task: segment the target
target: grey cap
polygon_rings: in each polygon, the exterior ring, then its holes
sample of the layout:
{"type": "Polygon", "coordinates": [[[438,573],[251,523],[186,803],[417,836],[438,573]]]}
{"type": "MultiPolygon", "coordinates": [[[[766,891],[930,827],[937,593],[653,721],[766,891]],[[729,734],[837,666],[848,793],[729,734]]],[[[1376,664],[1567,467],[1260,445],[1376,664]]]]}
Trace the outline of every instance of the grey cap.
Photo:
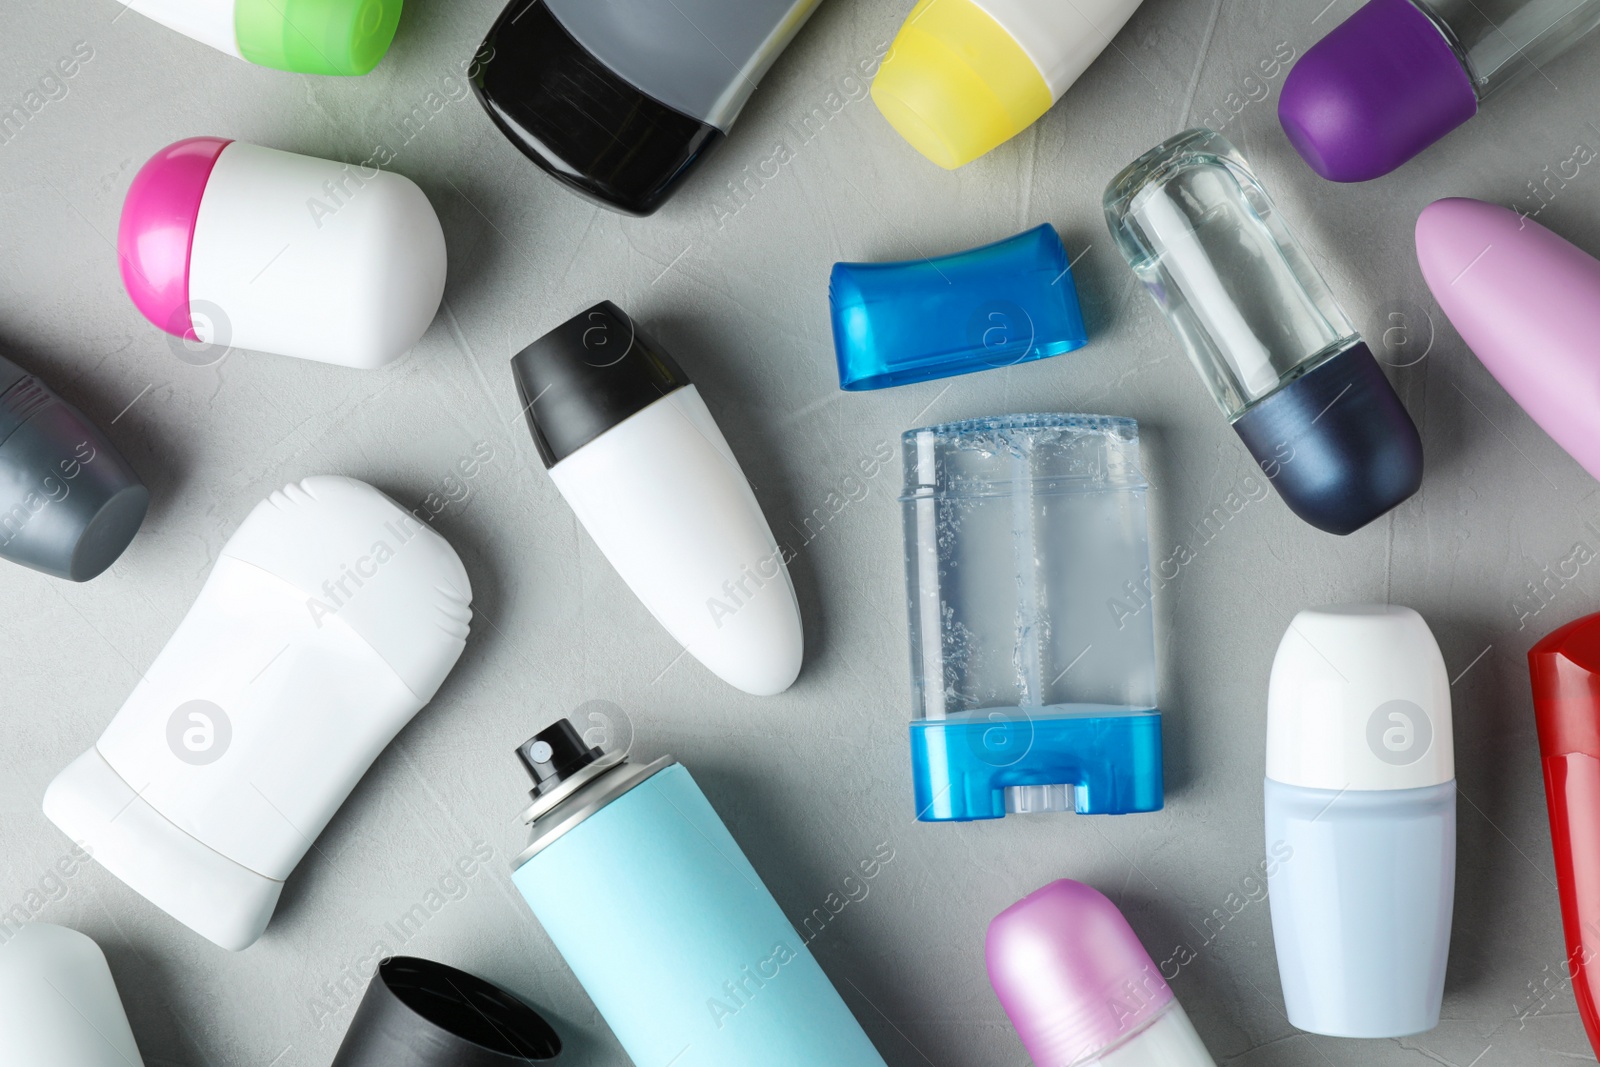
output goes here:
{"type": "Polygon", "coordinates": [[[57,577],[82,582],[98,576],[121,555],[138,531],[148,508],[149,493],[122,455],[96,426],[37,378],[0,356],[0,557],[57,577]]]}

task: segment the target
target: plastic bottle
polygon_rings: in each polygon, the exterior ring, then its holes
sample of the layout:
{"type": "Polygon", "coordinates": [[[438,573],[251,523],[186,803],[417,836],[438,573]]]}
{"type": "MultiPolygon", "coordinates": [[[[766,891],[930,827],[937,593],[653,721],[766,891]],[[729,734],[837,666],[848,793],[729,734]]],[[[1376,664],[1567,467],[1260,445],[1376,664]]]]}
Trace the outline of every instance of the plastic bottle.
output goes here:
{"type": "Polygon", "coordinates": [[[9,936],[0,935],[0,1063],[12,1067],[142,1067],[143,1063],[105,957],[98,945],[83,933],[53,925],[31,921],[9,936]]]}
{"type": "Polygon", "coordinates": [[[1356,605],[1304,610],[1293,619],[1274,658],[1268,695],[1265,813],[1266,854],[1282,861],[1269,870],[1270,909],[1288,1021],[1309,1032],[1348,1038],[1396,1038],[1431,1030],[1439,1021],[1453,912],[1456,842],[1456,802],[1450,693],[1442,655],[1424,619],[1409,607],[1356,605]]]}
{"type": "Polygon", "coordinates": [[[1037,812],[1117,814],[1158,810],[1164,797],[1144,479],[1135,420],[1094,415],[1038,414],[976,419],[907,431],[901,440],[905,476],[902,506],[913,696],[910,744],[916,815],[923,821],[963,821],[1037,812]]]}
{"type": "Polygon", "coordinates": [[[377,66],[391,44],[401,15],[402,0],[122,0],[120,5],[225,53],[259,65],[297,73],[332,75],[364,75],[377,66]]]}
{"type": "Polygon", "coordinates": [[[399,358],[421,339],[443,298],[447,251],[438,218],[424,193],[410,179],[383,171],[373,162],[349,165],[212,137],[197,137],[174,143],[155,155],[136,174],[124,203],[118,233],[119,263],[125,287],[138,310],[155,325],[176,337],[366,369],[381,367],[399,358]]]}
{"type": "Polygon", "coordinates": [[[1101,893],[1084,883],[1063,879],[1041,888],[1000,913],[990,924],[986,939],[986,960],[991,983],[1033,1062],[1039,1067],[1216,1067],[1185,1013],[1119,908],[1101,893]]]}
{"type": "Polygon", "coordinates": [[[816,9],[816,0],[513,0],[492,28],[479,53],[486,57],[472,81],[477,95],[493,121],[520,150],[556,180],[604,206],[630,214],[649,215],[659,208],[708,152],[726,136],[761,79],[816,9]]]}
{"type": "Polygon", "coordinates": [[[1600,24],[1600,0],[1371,0],[1306,52],[1286,78],[1279,104],[1279,118],[1292,144],[1315,172],[1335,182],[1367,181],[1390,173],[1475,115],[1481,102],[1566,51],[1600,24]]]}
{"type": "Polygon", "coordinates": [[[1058,101],[1112,40],[1139,7],[1139,0],[921,0],[909,15],[875,79],[871,94],[886,119],[917,151],[946,169],[955,169],[983,155],[1027,129],[1058,101]]]}
{"type": "Polygon", "coordinates": [[[85,843],[100,864],[173,917],[224,948],[242,951],[262,935],[289,875],[381,750],[435,693],[463,651],[470,621],[470,586],[459,559],[443,538],[371,486],[349,478],[319,475],[288,486],[257,505],[224,547],[195,603],[96,744],[55,777],[42,800],[45,814],[72,839],[85,843]]]}
{"type": "Polygon", "coordinates": [[[653,616],[694,657],[729,684],[754,695],[774,695],[790,687],[800,671],[804,644],[799,609],[784,556],[736,459],[698,391],[673,359],[613,303],[601,302],[526,347],[512,362],[522,408],[549,476],[604,555],[653,616]]]}

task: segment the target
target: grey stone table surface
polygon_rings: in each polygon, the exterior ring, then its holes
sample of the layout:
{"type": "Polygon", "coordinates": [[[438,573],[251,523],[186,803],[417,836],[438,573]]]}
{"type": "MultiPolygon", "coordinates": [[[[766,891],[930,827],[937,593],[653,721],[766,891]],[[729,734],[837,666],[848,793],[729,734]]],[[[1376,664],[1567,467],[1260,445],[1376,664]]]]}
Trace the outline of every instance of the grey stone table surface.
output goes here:
{"type": "Polygon", "coordinates": [[[80,928],[104,946],[150,1067],[320,1067],[330,1061],[378,950],[435,957],[498,981],[549,1010],[578,1064],[622,1065],[627,1059],[508,881],[527,789],[511,748],[567,713],[648,758],[671,752],[692,770],[792,920],[826,912],[811,948],[893,1067],[1021,1067],[1027,1060],[986,981],[981,938],[992,915],[1047,881],[1070,875],[1110,893],[1153,953],[1219,1064],[1543,1064],[1592,1058],[1560,967],[1563,947],[1524,655],[1536,637],[1600,603],[1600,505],[1595,483],[1514,405],[1435,309],[1413,257],[1412,222],[1433,198],[1462,194],[1519,206],[1592,252],[1600,249],[1600,169],[1569,164],[1600,143],[1600,41],[1553,63],[1399,173],[1356,188],[1324,184],[1297,160],[1275,121],[1282,67],[1355,9],[1355,0],[1150,0],[1064,101],[1023,136],[956,174],[939,171],[899,140],[866,97],[868,71],[910,8],[909,0],[829,0],[769,75],[730,139],[658,216],[633,220],[600,210],[555,186],[495,131],[460,79],[500,0],[410,0],[392,53],[370,77],[334,81],[257,69],[182,38],[107,0],[2,0],[0,26],[0,349],[44,376],[106,428],[153,490],[147,526],[111,572],[81,587],[0,566],[0,911],[80,928]],[[473,638],[446,686],[378,760],[294,875],[265,938],[240,955],[213,948],[92,864],[52,873],[69,846],[38,808],[50,777],[93,742],[186,612],[230,532],[270,490],[319,472],[365,478],[405,504],[446,501],[433,524],[463,556],[476,594],[473,638]],[[955,826],[914,822],[907,757],[908,681],[896,457],[863,478],[856,463],[927,422],[1029,410],[1091,411],[1139,419],[1153,488],[1152,541],[1158,560],[1185,544],[1193,557],[1156,595],[1169,798],[1162,813],[1116,819],[1039,816],[955,826]],[[1436,1031],[1396,1041],[1344,1041],[1299,1034],[1285,1019],[1261,885],[1264,691],[1278,638],[1304,606],[1385,600],[1418,608],[1437,633],[1452,677],[1460,792],[1458,894],[1443,1019],[1436,1031]],[[1222,128],[1249,156],[1352,317],[1372,341],[1424,436],[1428,467],[1422,492],[1387,517],[1343,540],[1313,531],[1258,488],[1259,475],[1109,240],[1099,202],[1106,180],[1148,146],[1200,123],[1222,128]],[[794,561],[808,647],[799,683],[778,698],[746,698],[679,653],[580,530],[543,470],[519,414],[506,360],[539,333],[603,297],[627,307],[693,373],[794,561]],[[452,264],[443,306],[424,340],[396,366],[365,373],[250,352],[188,352],[142,320],[121,289],[113,247],[122,197],[137,167],[165,143],[206,133],[357,163],[384,149],[439,210],[452,264]],[[915,258],[982,244],[1043,222],[1055,224],[1072,254],[1092,342],[1079,352],[1034,364],[858,396],[836,388],[825,289],[833,261],[915,258]],[[843,880],[884,845],[894,858],[862,891],[843,880]],[[492,457],[462,480],[456,463],[482,450],[492,457]],[[489,856],[463,879],[456,861],[489,856]]]}

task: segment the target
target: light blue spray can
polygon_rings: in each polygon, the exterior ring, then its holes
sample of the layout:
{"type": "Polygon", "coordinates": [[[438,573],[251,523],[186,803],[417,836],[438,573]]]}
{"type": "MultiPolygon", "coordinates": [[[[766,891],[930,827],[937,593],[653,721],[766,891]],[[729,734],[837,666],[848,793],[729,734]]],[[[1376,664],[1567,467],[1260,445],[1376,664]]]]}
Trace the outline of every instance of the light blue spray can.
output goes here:
{"type": "Polygon", "coordinates": [[[1267,854],[1280,862],[1269,877],[1272,924],[1287,1015],[1292,1025],[1311,1032],[1345,1038],[1395,1038],[1431,1030],[1439,1021],[1453,911],[1456,806],[1450,690],[1442,655],[1424,619],[1409,607],[1356,605],[1300,611],[1276,652],[1269,685],[1265,814],[1267,854]]]}
{"type": "Polygon", "coordinates": [[[533,829],[531,843],[515,861],[514,882],[636,1067],[886,1067],[861,1028],[687,770],[669,757],[641,765],[588,746],[564,719],[527,741],[517,752],[534,780],[534,802],[523,816],[533,829]]]}

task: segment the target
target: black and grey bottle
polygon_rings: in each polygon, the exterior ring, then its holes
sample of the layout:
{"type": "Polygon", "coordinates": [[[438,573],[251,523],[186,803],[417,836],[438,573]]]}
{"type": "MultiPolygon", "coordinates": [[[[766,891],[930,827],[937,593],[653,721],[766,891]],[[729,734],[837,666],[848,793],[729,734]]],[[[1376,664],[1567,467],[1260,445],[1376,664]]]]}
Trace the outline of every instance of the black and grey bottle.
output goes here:
{"type": "Polygon", "coordinates": [[[498,126],[531,160],[566,185],[612,209],[642,216],[654,212],[702,157],[725,136],[764,74],[815,10],[820,0],[512,0],[486,38],[473,82],[478,98],[498,126]]]}
{"type": "Polygon", "coordinates": [[[737,460],[697,390],[675,361],[613,303],[604,301],[534,342],[511,360],[520,402],[548,473],[592,539],[647,609],[689,653],[727,682],[753,695],[772,695],[787,689],[797,677],[803,656],[803,636],[797,599],[780,549],[737,460]]]}
{"type": "Polygon", "coordinates": [[[82,582],[98,576],[120,557],[139,529],[148,508],[149,493],[133,470],[98,427],[38,378],[0,356],[0,557],[59,578],[82,582]]]}
{"type": "Polygon", "coordinates": [[[559,1036],[546,1020],[523,1000],[494,984],[448,965],[413,957],[388,957],[380,962],[330,1067],[507,1067],[554,1062],[563,1048],[559,1036]]]}
{"type": "Polygon", "coordinates": [[[1334,534],[1350,534],[1409,498],[1421,486],[1423,460],[1420,436],[1395,391],[1242,156],[1228,141],[1210,130],[1196,129],[1177,135],[1143,155],[1112,180],[1103,200],[1107,221],[1120,250],[1165,315],[1236,432],[1291,510],[1311,525],[1334,534]]]}

